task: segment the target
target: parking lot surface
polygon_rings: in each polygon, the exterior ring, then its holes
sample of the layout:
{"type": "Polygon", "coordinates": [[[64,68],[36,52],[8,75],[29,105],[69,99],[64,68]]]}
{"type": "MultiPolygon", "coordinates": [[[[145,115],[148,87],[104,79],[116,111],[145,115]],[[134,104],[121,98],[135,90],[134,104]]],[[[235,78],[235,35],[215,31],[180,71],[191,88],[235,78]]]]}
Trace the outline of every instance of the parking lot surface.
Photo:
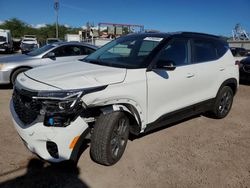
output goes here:
{"type": "Polygon", "coordinates": [[[172,187],[250,187],[250,85],[240,85],[238,92],[235,98],[231,112],[225,119],[219,120],[212,119],[202,116],[198,116],[174,125],[133,140],[129,141],[125,152],[121,160],[113,166],[109,167],[99,165],[93,162],[89,155],[89,148],[86,149],[79,160],[77,169],[71,169],[66,166],[52,166],[39,160],[26,149],[14,128],[12,124],[8,105],[11,96],[12,90],[10,86],[0,86],[0,187],[91,187],[95,188],[126,187],[126,188],[143,187],[149,188],[172,187]]]}

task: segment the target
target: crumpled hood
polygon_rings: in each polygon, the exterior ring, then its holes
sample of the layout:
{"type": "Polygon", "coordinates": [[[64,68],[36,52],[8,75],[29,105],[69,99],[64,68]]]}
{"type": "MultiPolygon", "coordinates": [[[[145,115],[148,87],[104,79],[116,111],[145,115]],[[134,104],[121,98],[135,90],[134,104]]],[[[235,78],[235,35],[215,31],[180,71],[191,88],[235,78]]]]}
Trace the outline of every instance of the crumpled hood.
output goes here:
{"type": "Polygon", "coordinates": [[[80,61],[75,61],[73,62],[66,62],[62,63],[59,62],[52,65],[44,66],[38,68],[32,69],[26,72],[25,71],[25,75],[32,79],[58,88],[65,89],[72,89],[85,88],[102,86],[122,82],[124,81],[126,74],[126,69],[103,66],[93,64],[80,61]]]}
{"type": "Polygon", "coordinates": [[[12,55],[4,56],[0,57],[0,63],[10,63],[17,62],[21,62],[25,60],[29,60],[30,58],[30,60],[34,58],[34,57],[23,54],[18,54],[20,55],[12,55]]]}

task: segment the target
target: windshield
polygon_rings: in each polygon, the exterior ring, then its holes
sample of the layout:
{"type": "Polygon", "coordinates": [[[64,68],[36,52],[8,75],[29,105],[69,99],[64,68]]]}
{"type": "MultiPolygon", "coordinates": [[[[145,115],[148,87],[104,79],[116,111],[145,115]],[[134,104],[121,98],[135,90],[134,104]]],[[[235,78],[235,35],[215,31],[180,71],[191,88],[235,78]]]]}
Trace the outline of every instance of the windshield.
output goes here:
{"type": "Polygon", "coordinates": [[[149,55],[152,50],[160,43],[163,38],[155,37],[136,36],[130,37],[132,36],[129,36],[125,37],[119,38],[109,43],[88,56],[83,61],[87,62],[101,65],[108,66],[123,68],[145,68],[146,66],[144,63],[145,58],[149,55]]]}
{"type": "Polygon", "coordinates": [[[36,40],[32,39],[23,39],[23,42],[33,41],[36,42],[36,40]]]}
{"type": "Polygon", "coordinates": [[[48,39],[47,42],[47,44],[51,44],[57,42],[59,42],[59,40],[55,39],[48,39]]]}
{"type": "Polygon", "coordinates": [[[0,42],[6,42],[6,37],[2,36],[0,36],[0,42]]]}
{"type": "Polygon", "coordinates": [[[46,45],[42,47],[34,50],[28,53],[27,54],[27,55],[32,56],[36,56],[41,54],[55,47],[54,45],[46,45]]]}
{"type": "Polygon", "coordinates": [[[32,44],[22,43],[21,47],[24,48],[30,48],[31,49],[39,47],[36,45],[38,44],[32,44]]]}

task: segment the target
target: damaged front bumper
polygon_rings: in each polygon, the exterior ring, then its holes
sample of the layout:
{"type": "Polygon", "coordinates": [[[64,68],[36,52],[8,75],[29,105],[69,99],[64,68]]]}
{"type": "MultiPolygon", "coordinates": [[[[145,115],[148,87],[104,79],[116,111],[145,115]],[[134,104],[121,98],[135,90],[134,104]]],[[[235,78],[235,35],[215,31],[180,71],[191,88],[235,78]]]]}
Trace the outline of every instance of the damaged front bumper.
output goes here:
{"type": "Polygon", "coordinates": [[[51,162],[60,162],[66,160],[76,160],[78,151],[83,142],[85,137],[89,134],[89,127],[82,117],[79,116],[71,122],[68,126],[64,127],[45,126],[43,121],[39,122],[35,122],[35,123],[29,126],[25,125],[19,118],[14,108],[13,102],[11,99],[10,104],[10,109],[12,116],[13,123],[20,136],[29,150],[44,159],[51,162]]]}

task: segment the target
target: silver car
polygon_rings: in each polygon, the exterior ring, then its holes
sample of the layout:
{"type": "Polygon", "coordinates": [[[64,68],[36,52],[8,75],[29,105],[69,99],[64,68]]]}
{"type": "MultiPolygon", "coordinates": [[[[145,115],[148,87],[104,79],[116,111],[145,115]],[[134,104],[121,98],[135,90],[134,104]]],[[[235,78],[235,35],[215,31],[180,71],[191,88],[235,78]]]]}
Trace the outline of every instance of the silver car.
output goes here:
{"type": "Polygon", "coordinates": [[[97,47],[89,44],[77,42],[59,42],[57,43],[49,44],[28,53],[29,54],[25,54],[6,56],[0,57],[0,84],[5,84],[14,83],[16,78],[18,74],[27,70],[38,66],[47,65],[52,63],[61,62],[73,61],[84,58],[84,57],[93,52],[97,49],[97,47]]]}

